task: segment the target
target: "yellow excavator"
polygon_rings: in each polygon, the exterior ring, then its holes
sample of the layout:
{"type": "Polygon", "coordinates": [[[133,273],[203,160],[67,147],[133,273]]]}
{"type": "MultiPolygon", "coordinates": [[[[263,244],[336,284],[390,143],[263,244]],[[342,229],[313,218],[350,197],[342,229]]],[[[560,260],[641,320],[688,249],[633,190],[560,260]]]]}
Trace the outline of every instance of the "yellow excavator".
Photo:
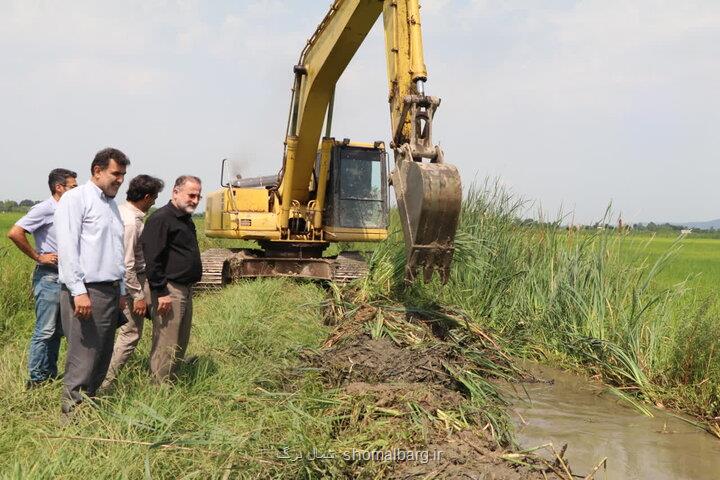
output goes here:
{"type": "Polygon", "coordinates": [[[424,60],[419,0],[336,0],[306,44],[294,69],[294,77],[282,167],[276,176],[238,179],[225,182],[225,160],[220,174],[223,188],[210,194],[206,204],[205,230],[207,237],[257,241],[260,249],[212,249],[203,253],[204,272],[200,287],[220,286],[236,278],[268,276],[288,276],[345,282],[366,273],[367,268],[361,256],[352,252],[342,253],[336,257],[323,257],[323,252],[331,242],[375,242],[384,240],[388,234],[388,185],[393,185],[406,245],[406,278],[412,281],[420,270],[428,281],[436,270],[444,283],[448,278],[462,197],[460,176],[456,168],[444,162],[443,151],[432,142],[432,125],[440,100],[425,93],[427,71],[424,60]],[[372,27],[382,14],[385,36],[392,138],[389,145],[394,157],[394,168],[387,179],[387,149],[384,142],[362,143],[330,137],[336,83],[372,27]]]}

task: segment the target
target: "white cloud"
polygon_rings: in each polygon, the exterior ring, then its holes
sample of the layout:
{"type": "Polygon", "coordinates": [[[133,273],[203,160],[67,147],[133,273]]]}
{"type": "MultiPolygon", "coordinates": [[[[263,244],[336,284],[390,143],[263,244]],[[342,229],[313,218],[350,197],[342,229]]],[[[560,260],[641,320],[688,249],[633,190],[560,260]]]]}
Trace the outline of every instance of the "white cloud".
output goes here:
{"type": "MultiPolygon", "coordinates": [[[[578,218],[596,215],[612,196],[620,210],[644,212],[658,219],[664,213],[700,219],[712,215],[710,206],[720,200],[711,182],[720,166],[713,156],[720,146],[714,127],[720,120],[720,62],[720,1],[607,0],[570,1],[424,0],[422,13],[430,93],[444,98],[434,126],[436,139],[442,143],[449,161],[459,164],[467,183],[476,175],[499,174],[519,192],[538,199],[552,211],[561,202],[578,207],[578,218]],[[697,186],[679,202],[665,194],[694,181],[697,186]]],[[[267,175],[278,168],[293,66],[304,44],[329,7],[331,1],[263,0],[221,3],[196,0],[135,0],[114,3],[83,0],[71,2],[0,0],[0,102],[2,106],[0,156],[17,162],[18,174],[32,174],[49,166],[47,158],[60,149],[66,159],[108,142],[127,144],[135,157],[171,167],[216,179],[219,166],[199,159],[231,158],[248,159],[242,173],[267,175]],[[104,126],[94,121],[98,105],[112,110],[118,118],[104,126]],[[167,156],[166,145],[174,145],[172,162],[167,156]]],[[[389,126],[382,36],[378,25],[340,82],[335,133],[365,139],[388,138],[389,126]]]]}

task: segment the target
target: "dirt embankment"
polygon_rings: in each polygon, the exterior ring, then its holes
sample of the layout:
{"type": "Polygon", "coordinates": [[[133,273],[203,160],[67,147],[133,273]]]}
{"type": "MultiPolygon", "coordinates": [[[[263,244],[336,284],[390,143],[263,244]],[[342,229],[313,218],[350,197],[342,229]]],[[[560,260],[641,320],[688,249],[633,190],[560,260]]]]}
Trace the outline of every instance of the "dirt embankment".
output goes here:
{"type": "Polygon", "coordinates": [[[337,326],[321,350],[307,356],[307,361],[319,371],[326,386],[339,389],[344,402],[334,434],[339,439],[348,431],[367,430],[368,436],[386,436],[382,444],[392,451],[414,452],[414,457],[374,456],[372,451],[346,460],[348,474],[396,479],[423,478],[520,479],[571,478],[569,468],[561,457],[554,462],[512,451],[505,429],[510,427],[502,408],[502,402],[486,379],[495,375],[513,375],[514,368],[491,337],[453,316],[440,312],[410,312],[400,307],[365,306],[337,311],[328,320],[337,326]]]}

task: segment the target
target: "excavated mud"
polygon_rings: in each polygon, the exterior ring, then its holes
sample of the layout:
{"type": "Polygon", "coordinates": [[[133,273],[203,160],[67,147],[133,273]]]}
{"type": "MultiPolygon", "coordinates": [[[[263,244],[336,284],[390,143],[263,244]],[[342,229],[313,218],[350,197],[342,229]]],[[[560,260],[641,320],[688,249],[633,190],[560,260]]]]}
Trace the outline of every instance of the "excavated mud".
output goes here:
{"type": "Polygon", "coordinates": [[[322,369],[329,384],[342,385],[352,382],[380,383],[385,382],[426,383],[434,383],[453,388],[455,382],[445,369],[444,365],[459,363],[448,348],[441,345],[430,348],[401,348],[387,338],[373,339],[368,335],[360,335],[355,338],[347,340],[334,347],[327,349],[313,359],[314,366],[322,369]]]}
{"type": "MultiPolygon", "coordinates": [[[[514,454],[499,446],[489,423],[471,417],[467,419],[468,428],[454,427],[437,420],[446,412],[461,411],[470,417],[478,406],[471,403],[471,395],[452,373],[473,368],[472,364],[458,352],[458,346],[445,341],[449,330],[415,315],[405,315],[394,327],[395,334],[380,336],[371,334],[369,325],[374,321],[377,309],[364,305],[352,315],[330,321],[335,328],[322,349],[306,357],[306,361],[319,371],[327,388],[340,388],[341,398],[355,405],[362,404],[372,410],[395,413],[386,425],[401,427],[401,422],[407,422],[412,409],[427,412],[422,443],[417,438],[400,447],[409,450],[426,452],[425,461],[386,461],[381,477],[394,479],[443,478],[494,479],[498,480],[568,478],[559,466],[529,455],[514,454]],[[413,341],[405,341],[399,333],[403,322],[411,322],[413,341]]],[[[496,359],[502,357],[502,353],[488,348],[487,356],[496,359]]],[[[344,424],[339,426],[335,434],[341,437],[345,428],[352,428],[344,424]]]]}
{"type": "MultiPolygon", "coordinates": [[[[507,452],[496,448],[494,443],[489,438],[474,431],[466,430],[455,434],[443,440],[432,443],[426,447],[428,451],[437,452],[442,452],[438,459],[430,459],[426,465],[408,462],[397,464],[388,478],[395,479],[417,479],[426,478],[507,480],[553,478],[561,478],[553,472],[543,474],[539,471],[533,471],[525,467],[519,467],[502,458],[507,452]]],[[[537,464],[538,469],[543,468],[537,464]]]]}
{"type": "Polygon", "coordinates": [[[373,399],[376,407],[394,407],[412,402],[429,411],[456,407],[464,402],[465,398],[459,392],[434,384],[400,382],[396,383],[386,383],[374,384],[362,382],[354,382],[346,385],[343,390],[344,394],[357,398],[364,397],[369,397],[373,399]]]}

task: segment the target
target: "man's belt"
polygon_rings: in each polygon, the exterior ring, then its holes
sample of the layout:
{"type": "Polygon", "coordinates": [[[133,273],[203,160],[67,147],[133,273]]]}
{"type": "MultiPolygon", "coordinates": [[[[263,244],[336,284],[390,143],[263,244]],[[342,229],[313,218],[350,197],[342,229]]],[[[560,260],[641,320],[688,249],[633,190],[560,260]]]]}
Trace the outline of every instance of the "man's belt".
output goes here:
{"type": "Polygon", "coordinates": [[[57,273],[58,271],[58,266],[56,265],[48,265],[36,263],[36,268],[39,269],[51,271],[57,273]]]}
{"type": "Polygon", "coordinates": [[[112,281],[108,281],[90,282],[85,282],[85,285],[92,286],[108,286],[119,287],[120,285],[120,280],[116,280],[112,281]]]}

